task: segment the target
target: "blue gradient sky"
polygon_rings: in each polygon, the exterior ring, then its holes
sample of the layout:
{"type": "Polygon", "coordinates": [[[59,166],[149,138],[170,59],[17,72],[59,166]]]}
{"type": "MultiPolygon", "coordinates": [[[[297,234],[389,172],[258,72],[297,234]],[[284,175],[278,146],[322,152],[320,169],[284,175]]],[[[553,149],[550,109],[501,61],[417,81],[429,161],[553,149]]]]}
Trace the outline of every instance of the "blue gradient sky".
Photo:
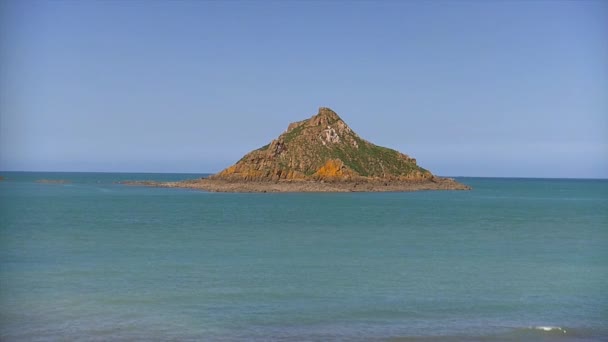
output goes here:
{"type": "Polygon", "coordinates": [[[289,123],[315,115],[319,106],[332,107],[361,137],[411,155],[436,174],[458,176],[608,177],[608,2],[595,1],[498,1],[275,2],[123,1],[68,2],[2,1],[0,5],[0,170],[25,170],[189,172],[215,172],[279,135],[289,123]]]}

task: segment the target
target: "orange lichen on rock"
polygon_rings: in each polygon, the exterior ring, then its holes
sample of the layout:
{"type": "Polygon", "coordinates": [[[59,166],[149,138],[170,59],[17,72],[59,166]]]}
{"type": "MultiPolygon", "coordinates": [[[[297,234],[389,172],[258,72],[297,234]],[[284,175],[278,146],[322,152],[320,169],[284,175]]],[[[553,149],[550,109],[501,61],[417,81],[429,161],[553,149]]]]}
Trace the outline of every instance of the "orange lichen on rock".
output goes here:
{"type": "Polygon", "coordinates": [[[232,165],[224,170],[220,173],[218,174],[225,176],[230,175],[235,173],[237,168],[237,165],[232,165]]]}
{"type": "Polygon", "coordinates": [[[287,173],[286,179],[291,180],[302,180],[306,179],[306,175],[304,173],[293,170],[292,170],[287,173]]]}
{"type": "Polygon", "coordinates": [[[272,181],[287,180],[305,180],[306,176],[304,173],[294,170],[283,169],[275,167],[269,167],[265,165],[251,164],[243,163],[245,164],[236,164],[227,168],[219,173],[210,177],[211,178],[222,179],[232,181],[257,181],[268,180],[272,181]]]}
{"type": "Polygon", "coordinates": [[[313,176],[315,179],[324,180],[333,180],[331,181],[340,180],[349,180],[358,175],[354,171],[350,169],[339,159],[330,159],[322,166],[317,170],[313,176]]]}

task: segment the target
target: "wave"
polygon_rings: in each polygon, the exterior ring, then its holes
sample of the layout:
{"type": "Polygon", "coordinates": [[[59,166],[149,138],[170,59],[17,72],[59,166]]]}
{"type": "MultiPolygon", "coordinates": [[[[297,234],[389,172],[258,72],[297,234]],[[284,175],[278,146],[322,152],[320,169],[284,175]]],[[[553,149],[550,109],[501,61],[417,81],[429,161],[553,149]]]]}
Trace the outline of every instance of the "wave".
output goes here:
{"type": "Polygon", "coordinates": [[[561,332],[565,334],[566,333],[566,329],[559,327],[545,326],[541,325],[536,327],[531,327],[531,329],[546,331],[557,331],[561,332]]]}
{"type": "Polygon", "coordinates": [[[567,332],[566,329],[556,326],[534,326],[536,327],[531,327],[531,329],[544,331],[549,332],[560,332],[565,334],[567,332]]]}
{"type": "Polygon", "coordinates": [[[437,341],[454,342],[468,342],[472,341],[483,342],[509,342],[532,341],[569,342],[592,341],[606,341],[606,331],[573,329],[556,326],[550,326],[538,325],[540,326],[502,327],[488,327],[488,331],[470,334],[439,335],[421,336],[406,336],[391,338],[386,340],[393,342],[433,342],[437,341]]]}

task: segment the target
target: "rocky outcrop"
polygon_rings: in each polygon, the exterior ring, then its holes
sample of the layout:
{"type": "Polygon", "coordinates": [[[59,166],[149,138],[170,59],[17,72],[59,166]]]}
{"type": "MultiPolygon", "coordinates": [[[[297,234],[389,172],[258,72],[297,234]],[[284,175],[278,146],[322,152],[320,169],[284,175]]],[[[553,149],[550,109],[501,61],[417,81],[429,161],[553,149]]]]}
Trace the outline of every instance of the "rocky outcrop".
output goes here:
{"type": "Polygon", "coordinates": [[[469,190],[469,187],[449,178],[442,178],[436,177],[429,181],[385,181],[377,180],[328,182],[324,181],[287,180],[274,182],[264,181],[230,181],[206,178],[177,182],[133,181],[124,181],[119,183],[126,185],[138,186],[196,189],[205,191],[216,192],[258,192],[262,193],[271,192],[398,192],[432,190],[469,190]]]}
{"type": "Polygon", "coordinates": [[[235,164],[210,177],[212,179],[231,181],[270,181],[293,180],[318,180],[335,182],[348,181],[382,180],[405,181],[426,181],[434,178],[430,172],[418,166],[415,159],[392,149],[378,146],[361,138],[332,110],[322,106],[317,114],[306,120],[289,124],[286,131],[267,145],[249,153],[235,164]]]}

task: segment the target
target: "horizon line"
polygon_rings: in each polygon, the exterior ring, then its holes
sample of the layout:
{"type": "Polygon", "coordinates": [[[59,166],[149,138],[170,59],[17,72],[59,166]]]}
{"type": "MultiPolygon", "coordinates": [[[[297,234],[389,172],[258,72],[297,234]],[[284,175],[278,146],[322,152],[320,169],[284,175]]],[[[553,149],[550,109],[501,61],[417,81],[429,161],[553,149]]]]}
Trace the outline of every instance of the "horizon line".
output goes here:
{"type": "MultiPolygon", "coordinates": [[[[46,171],[21,170],[0,170],[0,175],[5,172],[26,173],[92,173],[115,174],[191,174],[212,175],[218,172],[165,172],[143,171],[51,171],[45,170],[46,171]]],[[[547,176],[543,177],[537,176],[472,176],[460,175],[456,176],[450,175],[439,175],[433,174],[436,176],[446,178],[477,178],[500,179],[543,179],[566,180],[608,180],[608,177],[603,178],[599,177],[557,177],[547,176]]]]}

